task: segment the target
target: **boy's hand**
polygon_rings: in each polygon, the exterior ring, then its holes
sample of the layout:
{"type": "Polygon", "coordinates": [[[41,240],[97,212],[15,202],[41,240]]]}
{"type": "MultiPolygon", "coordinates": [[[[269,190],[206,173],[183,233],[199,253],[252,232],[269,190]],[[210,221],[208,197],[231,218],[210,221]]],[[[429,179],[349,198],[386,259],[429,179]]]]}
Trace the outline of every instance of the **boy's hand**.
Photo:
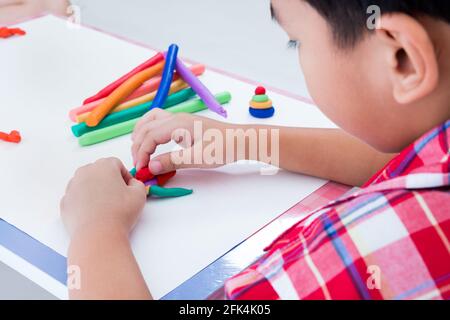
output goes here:
{"type": "Polygon", "coordinates": [[[65,196],[61,199],[61,215],[64,223],[68,231],[71,236],[84,228],[99,225],[108,224],[118,231],[128,234],[134,226],[145,203],[146,199],[146,190],[144,184],[133,178],[121,162],[120,160],[113,158],[102,159],[78,169],[75,175],[69,183],[67,187],[65,196]]]}
{"type": "MultiPolygon", "coordinates": [[[[200,163],[194,163],[193,159],[188,163],[177,163],[173,161],[173,156],[182,157],[183,152],[189,152],[193,158],[195,152],[203,152],[204,144],[200,149],[193,146],[203,143],[202,139],[194,136],[194,125],[201,123],[203,132],[209,129],[214,129],[219,130],[225,137],[225,129],[234,125],[227,124],[207,118],[184,113],[174,114],[168,112],[161,109],[153,109],[144,116],[137,124],[132,135],[132,154],[137,171],[142,168],[148,166],[153,174],[160,174],[182,168],[211,168],[219,166],[221,164],[213,164],[203,161],[200,163]],[[182,146],[183,150],[157,156],[150,161],[150,157],[155,151],[158,145],[165,144],[171,141],[173,140],[182,146]]],[[[225,155],[225,149],[223,153],[225,155]]]]}
{"type": "Polygon", "coordinates": [[[46,12],[62,16],[67,15],[67,9],[70,5],[70,2],[67,0],[0,0],[0,24],[6,24],[13,23],[25,18],[30,17],[46,12]]]}

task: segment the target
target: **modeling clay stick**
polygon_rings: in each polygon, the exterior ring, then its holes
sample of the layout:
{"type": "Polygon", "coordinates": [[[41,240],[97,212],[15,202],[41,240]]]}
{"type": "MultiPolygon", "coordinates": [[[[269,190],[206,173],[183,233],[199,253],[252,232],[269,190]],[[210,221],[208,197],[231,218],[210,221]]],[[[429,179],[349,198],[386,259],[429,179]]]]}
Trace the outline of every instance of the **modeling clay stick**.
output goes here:
{"type": "MultiPolygon", "coordinates": [[[[114,108],[110,113],[111,114],[131,108],[144,103],[151,102],[154,98],[156,94],[155,91],[151,93],[129,101],[123,103],[114,108]]],[[[175,93],[187,88],[189,86],[182,80],[180,79],[172,83],[171,87],[169,92],[170,94],[175,93]]],[[[91,112],[87,112],[78,115],[76,119],[78,123],[85,122],[89,116],[91,112]]]]}
{"type": "MultiPolygon", "coordinates": [[[[153,100],[155,94],[159,86],[162,77],[154,77],[146,82],[128,97],[124,101],[124,103],[136,99],[145,95],[151,93],[154,95],[147,101],[153,100]]],[[[72,121],[76,121],[77,116],[84,113],[92,111],[94,109],[105,100],[104,98],[79,107],[73,109],[69,112],[69,116],[72,121]]],[[[202,75],[205,71],[205,65],[194,65],[189,69],[197,76],[202,75]]],[[[178,83],[179,75],[175,73],[172,85],[176,82],[177,84],[182,83],[181,80],[178,83]]]]}
{"type": "Polygon", "coordinates": [[[137,171],[135,167],[131,169],[130,172],[131,176],[134,177],[136,176],[137,171]]]}
{"type": "MultiPolygon", "coordinates": [[[[138,98],[150,92],[154,91],[158,88],[161,77],[156,77],[151,79],[146,82],[132,94],[123,101],[125,102],[130,101],[134,99],[138,98]]],[[[69,117],[72,121],[76,121],[78,116],[89,112],[95,109],[95,108],[106,100],[106,98],[100,99],[73,109],[69,113],[69,117]]]]}
{"type": "Polygon", "coordinates": [[[103,89],[93,96],[86,99],[83,104],[87,104],[94,101],[104,98],[108,96],[116,89],[122,84],[136,74],[155,65],[164,60],[164,55],[161,53],[157,53],[155,56],[140,65],[128,73],[112,83],[103,89]]]}
{"type": "MultiPolygon", "coordinates": [[[[157,92],[153,92],[149,94],[124,103],[118,106],[112,110],[112,112],[116,112],[130,108],[143,103],[150,102],[154,101],[156,93],[157,92]]],[[[180,91],[189,87],[186,82],[185,82],[181,79],[179,79],[171,84],[170,87],[168,94],[172,94],[180,91]]]]}
{"type": "MultiPolygon", "coordinates": [[[[127,121],[104,128],[90,132],[85,134],[79,138],[79,144],[82,146],[88,146],[118,137],[132,132],[136,124],[140,119],[138,118],[127,121]]],[[[201,99],[195,99],[183,103],[179,105],[165,109],[169,112],[175,113],[180,112],[187,112],[192,113],[203,110],[207,109],[206,105],[205,105],[201,99]]],[[[228,92],[223,92],[216,95],[216,99],[221,103],[228,103],[231,99],[231,94],[228,92]]]]}
{"type": "MultiPolygon", "coordinates": [[[[156,94],[156,90],[152,92],[141,96],[132,100],[127,101],[117,106],[110,111],[110,115],[111,114],[128,109],[154,100],[156,94]]],[[[180,79],[173,82],[170,88],[169,94],[178,92],[188,87],[188,85],[182,80],[180,79]]],[[[89,112],[85,112],[80,114],[76,116],[76,122],[81,123],[86,121],[90,114],[90,110],[89,112]]]]}
{"type": "Polygon", "coordinates": [[[95,131],[107,127],[133,119],[140,117],[147,112],[150,105],[150,102],[142,105],[106,116],[96,127],[91,127],[87,126],[85,122],[80,123],[71,127],[71,129],[73,134],[77,137],[79,137],[89,132],[95,131]]]}
{"type": "Polygon", "coordinates": [[[165,109],[172,107],[187,101],[189,99],[195,96],[196,95],[192,88],[187,88],[178,92],[171,94],[167,99],[163,107],[165,109]]]}
{"type": "MultiPolygon", "coordinates": [[[[149,111],[149,109],[151,106],[151,101],[143,104],[127,109],[114,113],[112,113],[107,116],[95,127],[89,127],[83,122],[76,125],[72,126],[71,130],[76,137],[79,137],[86,133],[101,129],[112,125],[127,121],[135,118],[139,118],[149,111]]],[[[163,108],[171,107],[179,104],[193,97],[196,93],[190,88],[188,88],[173,94],[169,96],[163,108]]]]}
{"type": "Polygon", "coordinates": [[[99,124],[102,119],[115,107],[119,104],[130,95],[138,88],[147,80],[155,76],[161,72],[164,64],[162,62],[150,68],[140,72],[136,74],[126,81],[121,85],[105,99],[103,103],[102,103],[94,109],[86,120],[86,124],[91,127],[94,127],[99,124]]]}
{"type": "Polygon", "coordinates": [[[137,118],[101,129],[93,131],[83,135],[79,139],[79,144],[82,146],[88,146],[118,137],[132,132],[139,118],[137,118]]]}
{"type": "MultiPolygon", "coordinates": [[[[139,117],[148,112],[151,105],[151,101],[140,104],[134,107],[130,107],[116,112],[116,110],[108,115],[95,127],[88,127],[85,122],[81,122],[76,125],[72,126],[72,130],[77,137],[78,135],[74,132],[80,132],[80,135],[88,132],[109,126],[113,124],[118,123],[129,120],[134,118],[139,117]]],[[[173,93],[169,96],[163,108],[171,107],[181,103],[195,96],[195,92],[190,88],[173,93]]],[[[79,120],[85,120],[90,113],[86,113],[79,116],[78,117],[79,120]]]]}
{"type": "MultiPolygon", "coordinates": [[[[193,99],[172,107],[166,109],[166,111],[173,113],[193,113],[198,112],[204,110],[208,109],[207,108],[206,104],[204,103],[202,99],[193,99]]],[[[231,94],[228,92],[223,92],[216,95],[215,98],[216,103],[221,104],[225,104],[231,101],[231,94]]]]}
{"type": "Polygon", "coordinates": [[[180,75],[182,79],[188,83],[205,103],[208,108],[213,111],[226,118],[227,114],[226,110],[218,103],[212,94],[208,89],[183,63],[180,59],[177,59],[176,70],[180,75]]]}
{"type": "Polygon", "coordinates": [[[192,194],[193,190],[186,189],[182,188],[166,188],[155,185],[151,185],[153,186],[148,187],[148,195],[151,195],[163,198],[172,197],[180,197],[192,194]]]}
{"type": "Polygon", "coordinates": [[[174,44],[170,45],[166,54],[165,55],[165,64],[161,82],[159,87],[155,98],[152,103],[152,108],[161,108],[164,104],[167,98],[172,81],[176,65],[176,61],[178,53],[178,46],[174,44]]]}

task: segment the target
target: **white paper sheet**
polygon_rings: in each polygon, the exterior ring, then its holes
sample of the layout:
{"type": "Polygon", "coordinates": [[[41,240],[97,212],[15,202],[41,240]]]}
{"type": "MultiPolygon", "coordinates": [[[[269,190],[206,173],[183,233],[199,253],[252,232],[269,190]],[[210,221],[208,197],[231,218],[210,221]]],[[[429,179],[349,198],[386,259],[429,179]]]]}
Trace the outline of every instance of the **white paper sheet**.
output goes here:
{"type": "MultiPolygon", "coordinates": [[[[59,217],[59,201],[69,180],[76,168],[102,157],[117,156],[130,166],[130,137],[126,136],[87,148],[81,148],[70,132],[69,109],[78,106],[82,100],[154,54],[152,51],[86,28],[73,28],[59,18],[48,16],[21,24],[27,32],[27,36],[14,38],[0,43],[0,130],[20,129],[24,139],[19,146],[0,142],[0,217],[24,231],[65,256],[69,241],[59,217]]],[[[180,171],[171,184],[195,189],[193,196],[175,199],[149,201],[138,225],[132,236],[133,249],[154,298],[160,298],[199,271],[231,248],[324,184],[326,181],[282,171],[273,176],[259,175],[260,164],[235,164],[211,171],[190,170],[180,171]]],[[[276,107],[276,116],[267,120],[254,119],[248,113],[248,102],[254,90],[254,86],[208,70],[201,79],[214,92],[229,90],[233,96],[233,102],[226,106],[229,114],[227,121],[241,123],[264,123],[288,126],[335,127],[317,108],[275,93],[269,93],[276,107]]],[[[219,119],[217,115],[205,110],[200,114],[219,119]]],[[[157,150],[161,153],[170,149],[170,145],[157,150]]]]}

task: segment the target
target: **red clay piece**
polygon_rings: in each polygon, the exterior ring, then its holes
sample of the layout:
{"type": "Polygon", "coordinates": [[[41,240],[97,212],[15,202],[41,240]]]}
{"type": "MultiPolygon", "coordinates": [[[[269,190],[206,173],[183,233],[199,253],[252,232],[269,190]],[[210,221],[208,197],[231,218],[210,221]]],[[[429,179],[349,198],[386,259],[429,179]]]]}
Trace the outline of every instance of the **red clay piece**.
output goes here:
{"type": "Polygon", "coordinates": [[[23,30],[19,28],[11,28],[10,30],[13,34],[18,35],[22,35],[20,36],[26,35],[26,32],[23,30]]]}
{"type": "Polygon", "coordinates": [[[258,95],[262,95],[266,94],[266,89],[264,87],[260,86],[258,86],[255,90],[255,94],[258,95]]]}
{"type": "Polygon", "coordinates": [[[7,141],[8,141],[9,137],[9,135],[3,132],[0,132],[0,140],[7,141]]]}
{"type": "Polygon", "coordinates": [[[14,28],[0,27],[0,38],[8,38],[13,36],[16,35],[22,36],[26,34],[27,33],[23,30],[19,28],[14,28]]]}
{"type": "Polygon", "coordinates": [[[176,175],[176,171],[172,171],[161,175],[156,176],[158,186],[164,186],[170,179],[176,175]]]}
{"type": "Polygon", "coordinates": [[[140,181],[144,183],[154,178],[154,176],[150,171],[148,167],[145,167],[143,168],[137,172],[135,178],[140,181]]]}
{"type": "Polygon", "coordinates": [[[13,143],[20,143],[21,141],[21,136],[19,132],[15,130],[14,130],[9,133],[9,134],[2,132],[0,132],[0,140],[13,143]]]}

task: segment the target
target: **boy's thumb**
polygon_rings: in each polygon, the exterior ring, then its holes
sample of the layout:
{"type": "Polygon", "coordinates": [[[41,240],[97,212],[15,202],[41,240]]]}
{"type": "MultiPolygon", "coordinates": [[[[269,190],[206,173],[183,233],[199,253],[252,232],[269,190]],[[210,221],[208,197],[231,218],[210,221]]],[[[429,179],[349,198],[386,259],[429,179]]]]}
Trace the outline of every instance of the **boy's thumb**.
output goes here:
{"type": "Polygon", "coordinates": [[[180,169],[187,168],[198,168],[203,166],[200,164],[195,164],[193,160],[193,149],[191,148],[181,150],[163,154],[155,157],[151,160],[149,164],[149,168],[153,175],[157,175],[162,174],[180,169]]]}

